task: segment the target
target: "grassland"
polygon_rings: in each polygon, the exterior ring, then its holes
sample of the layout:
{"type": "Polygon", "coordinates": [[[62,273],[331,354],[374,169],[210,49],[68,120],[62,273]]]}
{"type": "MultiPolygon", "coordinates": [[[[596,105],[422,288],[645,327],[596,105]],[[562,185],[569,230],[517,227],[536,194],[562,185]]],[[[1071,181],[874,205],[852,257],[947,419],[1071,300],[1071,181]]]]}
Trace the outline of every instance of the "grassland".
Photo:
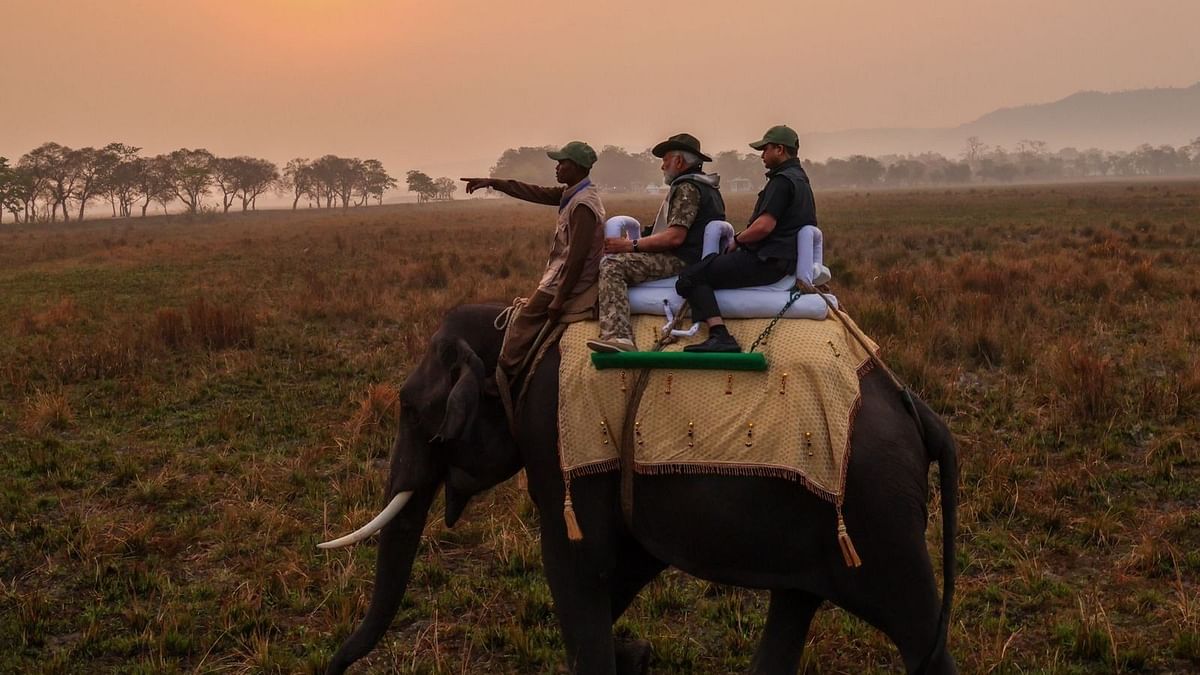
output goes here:
{"type": "MultiPolygon", "coordinates": [[[[396,391],[445,309],[467,301],[504,300],[528,293],[542,265],[553,213],[509,200],[197,219],[107,221],[0,228],[0,672],[303,672],[319,669],[364,611],[371,584],[373,547],[321,553],[314,543],[366,521],[377,509],[397,411],[396,391]]],[[[964,673],[1179,673],[1200,671],[1200,360],[1200,185],[1192,183],[819,194],[836,292],[893,365],[952,424],[962,447],[960,578],[950,643],[964,673]]],[[[401,616],[361,672],[555,672],[562,654],[537,551],[537,516],[515,485],[507,484],[478,499],[457,529],[431,524],[401,616]]],[[[655,673],[728,672],[745,668],[764,616],[764,596],[668,574],[645,592],[619,627],[653,643],[655,673]]],[[[813,624],[806,673],[897,672],[900,664],[881,634],[838,609],[825,609],[813,624]]],[[[657,205],[647,199],[609,199],[609,210],[649,218],[657,205]]],[[[747,217],[751,196],[730,196],[731,220],[747,217]]]]}

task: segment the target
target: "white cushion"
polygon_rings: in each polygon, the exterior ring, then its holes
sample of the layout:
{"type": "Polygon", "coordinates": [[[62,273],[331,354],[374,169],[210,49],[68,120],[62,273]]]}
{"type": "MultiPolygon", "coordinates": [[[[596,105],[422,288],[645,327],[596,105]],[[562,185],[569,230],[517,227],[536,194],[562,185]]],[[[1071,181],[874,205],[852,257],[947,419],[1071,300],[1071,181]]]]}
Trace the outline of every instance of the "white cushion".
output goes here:
{"type": "MultiPolygon", "coordinates": [[[[771,285],[719,290],[715,292],[722,316],[726,318],[773,318],[787,302],[798,275],[802,275],[815,286],[830,282],[830,271],[823,263],[823,235],[816,226],[803,227],[797,237],[798,256],[796,273],[784,277],[771,285]]],[[[678,311],[684,300],[673,291],[678,277],[669,277],[643,283],[629,288],[631,314],[665,315],[664,300],[669,302],[674,313],[678,311]]],[[[824,319],[827,313],[826,303],[817,294],[808,294],[799,298],[783,316],[789,318],[824,319]]],[[[706,225],[703,256],[722,251],[734,232],[732,225],[724,221],[712,221],[706,225]]],[[[628,216],[616,216],[606,221],[606,237],[620,237],[623,233],[630,239],[639,239],[641,227],[637,220],[628,216]]],[[[826,294],[833,306],[838,307],[836,297],[826,294]]]]}
{"type": "MultiPolygon", "coordinates": [[[[787,285],[781,290],[776,290],[771,287],[754,287],[716,290],[715,294],[723,317],[732,319],[747,318],[770,318],[775,316],[789,300],[791,286],[787,285]]],[[[678,312],[684,300],[673,290],[677,277],[669,277],[629,288],[630,309],[632,314],[665,315],[664,300],[669,302],[674,313],[678,312]]],[[[827,305],[817,294],[806,294],[797,299],[783,316],[787,318],[826,319],[827,305]]],[[[825,294],[834,307],[838,306],[837,298],[830,294],[825,294]]]]}

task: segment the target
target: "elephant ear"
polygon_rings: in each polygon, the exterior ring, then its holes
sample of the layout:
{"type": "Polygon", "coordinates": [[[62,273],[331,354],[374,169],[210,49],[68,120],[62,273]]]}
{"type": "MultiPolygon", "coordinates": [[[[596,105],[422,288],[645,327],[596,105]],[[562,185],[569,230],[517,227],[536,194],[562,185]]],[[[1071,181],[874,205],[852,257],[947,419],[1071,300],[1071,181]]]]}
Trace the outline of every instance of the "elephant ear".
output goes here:
{"type": "Polygon", "coordinates": [[[485,376],[485,369],[482,361],[466,341],[460,338],[447,341],[438,346],[439,355],[448,372],[453,383],[447,396],[444,416],[439,429],[433,440],[465,440],[470,434],[474,426],[478,411],[482,382],[485,376]]]}

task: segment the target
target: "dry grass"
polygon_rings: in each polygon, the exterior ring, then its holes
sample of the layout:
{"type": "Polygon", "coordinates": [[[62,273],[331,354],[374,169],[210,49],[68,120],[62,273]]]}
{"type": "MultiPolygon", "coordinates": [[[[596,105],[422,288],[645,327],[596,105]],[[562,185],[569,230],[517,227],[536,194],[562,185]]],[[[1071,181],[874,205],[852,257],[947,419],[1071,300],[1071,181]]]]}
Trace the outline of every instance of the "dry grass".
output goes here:
{"type": "MultiPolygon", "coordinates": [[[[316,212],[0,228],[0,519],[0,671],[310,671],[318,669],[364,610],[373,568],[373,549],[319,553],[316,541],[366,521],[380,506],[386,452],[395,432],[396,390],[448,307],[528,294],[544,262],[552,211],[506,200],[316,212]]],[[[1200,409],[1200,184],[1181,183],[819,194],[835,291],[897,371],[949,420],[963,447],[959,594],[950,642],[964,673],[1194,672],[1200,665],[1200,434],[1194,420],[1200,409]]],[[[561,648],[539,562],[536,513],[512,484],[483,496],[454,531],[431,521],[402,613],[364,672],[547,672],[559,667],[561,648]]],[[[653,642],[656,672],[728,672],[744,669],[763,618],[764,597],[670,574],[648,589],[618,628],[653,642]]],[[[895,652],[877,632],[839,610],[827,610],[814,623],[806,672],[896,672],[895,652]]],[[[649,199],[613,198],[608,211],[649,219],[658,205],[649,199]]],[[[728,195],[732,220],[747,217],[753,196],[728,195]]]]}
{"type": "Polygon", "coordinates": [[[75,415],[66,396],[62,391],[52,392],[35,391],[26,403],[20,425],[21,430],[32,435],[39,435],[48,430],[65,430],[75,421],[75,415]]]}

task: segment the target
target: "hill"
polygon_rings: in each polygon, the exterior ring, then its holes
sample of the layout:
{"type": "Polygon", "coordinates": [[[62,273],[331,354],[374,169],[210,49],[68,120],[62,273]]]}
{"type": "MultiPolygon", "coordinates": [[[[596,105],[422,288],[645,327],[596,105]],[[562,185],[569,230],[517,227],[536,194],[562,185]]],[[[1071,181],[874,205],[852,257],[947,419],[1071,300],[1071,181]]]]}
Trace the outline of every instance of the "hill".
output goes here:
{"type": "Polygon", "coordinates": [[[1053,102],[998,109],[960,126],[943,128],[897,128],[861,129],[802,135],[802,155],[814,159],[861,154],[875,155],[917,153],[932,151],[954,156],[961,152],[966,138],[976,136],[990,145],[1012,146],[1024,139],[1044,140],[1053,148],[1073,146],[1081,149],[1096,147],[1111,150],[1129,150],[1143,143],[1180,145],[1200,136],[1200,82],[1187,88],[1159,88],[1112,92],[1083,91],[1053,102]]]}

